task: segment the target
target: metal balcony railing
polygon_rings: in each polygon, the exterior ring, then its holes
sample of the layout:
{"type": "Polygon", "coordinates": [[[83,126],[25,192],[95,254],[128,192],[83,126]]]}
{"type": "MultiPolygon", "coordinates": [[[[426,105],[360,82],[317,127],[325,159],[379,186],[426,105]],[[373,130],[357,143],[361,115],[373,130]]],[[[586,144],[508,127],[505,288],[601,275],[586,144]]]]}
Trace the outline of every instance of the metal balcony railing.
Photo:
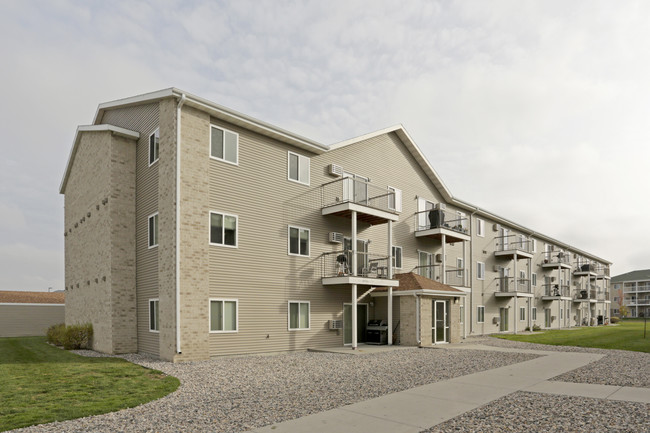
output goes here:
{"type": "Polygon", "coordinates": [[[544,264],[570,264],[570,253],[565,252],[561,251],[548,251],[544,253],[544,264]]]}
{"type": "Polygon", "coordinates": [[[497,241],[496,250],[497,252],[512,250],[517,250],[529,253],[533,252],[532,251],[532,242],[528,239],[524,240],[520,240],[516,238],[513,241],[512,237],[517,235],[509,235],[505,236],[496,236],[497,241]]]}
{"type": "Polygon", "coordinates": [[[518,292],[531,293],[531,289],[530,280],[526,279],[510,277],[498,277],[499,285],[499,292],[518,292]]]}
{"type": "Polygon", "coordinates": [[[442,282],[442,273],[441,268],[442,270],[441,264],[434,264],[430,265],[420,265],[413,268],[411,272],[414,272],[424,277],[437,281],[442,282]]]}
{"type": "Polygon", "coordinates": [[[600,264],[595,264],[594,263],[593,268],[597,275],[609,277],[610,275],[610,271],[609,266],[600,264]]]}
{"type": "Polygon", "coordinates": [[[344,177],[321,185],[321,207],[327,207],[337,205],[343,203],[353,203],[374,208],[383,211],[395,213],[396,199],[395,192],[389,190],[385,187],[381,187],[361,179],[344,177]]]}
{"type": "Polygon", "coordinates": [[[594,264],[582,263],[577,263],[576,268],[575,267],[574,272],[596,272],[594,264]]]}
{"type": "Polygon", "coordinates": [[[570,297],[570,285],[548,284],[544,284],[544,296],[555,296],[570,297]]]}
{"type": "Polygon", "coordinates": [[[467,235],[470,235],[469,222],[468,218],[447,210],[437,209],[432,209],[414,213],[416,231],[428,230],[430,229],[443,228],[467,235]]]}
{"type": "Polygon", "coordinates": [[[446,278],[445,283],[452,286],[469,287],[468,280],[468,270],[461,268],[448,268],[445,270],[446,278]]]}
{"type": "MultiPolygon", "coordinates": [[[[336,277],[341,276],[352,276],[352,257],[353,253],[352,250],[344,250],[327,253],[323,253],[321,257],[321,274],[322,278],[336,277]]],[[[386,256],[371,254],[370,253],[357,251],[357,269],[356,276],[368,278],[388,278],[388,257],[386,256]]]]}

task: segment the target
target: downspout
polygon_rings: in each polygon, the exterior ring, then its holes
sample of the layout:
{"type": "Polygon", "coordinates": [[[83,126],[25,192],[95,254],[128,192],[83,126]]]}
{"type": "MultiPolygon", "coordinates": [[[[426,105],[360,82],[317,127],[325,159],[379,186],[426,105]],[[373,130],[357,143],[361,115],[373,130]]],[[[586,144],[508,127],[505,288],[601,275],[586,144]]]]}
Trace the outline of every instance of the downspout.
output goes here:
{"type": "Polygon", "coordinates": [[[176,240],[175,257],[176,261],[175,265],[176,283],[176,352],[181,355],[181,329],[180,316],[181,312],[180,301],[180,214],[180,195],[181,147],[181,109],[186,100],[186,95],[182,93],[176,109],[176,197],[176,240]]]}

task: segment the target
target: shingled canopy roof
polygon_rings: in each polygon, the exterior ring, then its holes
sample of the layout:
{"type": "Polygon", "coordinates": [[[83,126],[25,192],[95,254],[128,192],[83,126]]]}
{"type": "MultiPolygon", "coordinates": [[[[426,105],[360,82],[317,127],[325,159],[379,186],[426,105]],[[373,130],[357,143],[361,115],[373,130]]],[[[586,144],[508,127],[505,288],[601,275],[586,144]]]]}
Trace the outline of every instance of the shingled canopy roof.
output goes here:
{"type": "MultiPolygon", "coordinates": [[[[410,271],[409,273],[402,273],[394,274],[394,279],[399,280],[399,286],[394,288],[393,291],[415,291],[422,290],[440,292],[449,292],[449,295],[456,295],[461,296],[466,294],[462,291],[453,287],[425,277],[410,271]]],[[[379,292],[388,290],[385,288],[379,288],[375,290],[379,292]]]]}
{"type": "Polygon", "coordinates": [[[19,291],[0,291],[0,303],[15,303],[38,304],[65,304],[65,292],[41,292],[19,291]]]}

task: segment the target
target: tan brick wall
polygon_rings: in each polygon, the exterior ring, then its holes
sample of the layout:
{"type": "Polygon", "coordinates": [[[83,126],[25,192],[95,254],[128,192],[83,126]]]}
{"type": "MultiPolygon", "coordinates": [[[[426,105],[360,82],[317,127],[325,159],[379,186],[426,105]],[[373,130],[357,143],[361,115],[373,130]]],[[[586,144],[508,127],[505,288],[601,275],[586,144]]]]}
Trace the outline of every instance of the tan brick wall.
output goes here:
{"type": "Polygon", "coordinates": [[[433,298],[426,296],[422,296],[420,302],[420,337],[421,345],[424,346],[431,345],[433,340],[432,339],[432,325],[433,303],[433,298]]]}
{"type": "Polygon", "coordinates": [[[407,346],[414,346],[418,345],[416,333],[416,298],[412,296],[401,296],[397,298],[400,304],[400,314],[399,318],[400,322],[400,344],[407,346]]]}
{"type": "Polygon", "coordinates": [[[449,304],[450,331],[450,343],[456,343],[460,342],[461,338],[462,326],[460,323],[460,308],[462,299],[460,299],[456,302],[452,299],[449,304]]]}

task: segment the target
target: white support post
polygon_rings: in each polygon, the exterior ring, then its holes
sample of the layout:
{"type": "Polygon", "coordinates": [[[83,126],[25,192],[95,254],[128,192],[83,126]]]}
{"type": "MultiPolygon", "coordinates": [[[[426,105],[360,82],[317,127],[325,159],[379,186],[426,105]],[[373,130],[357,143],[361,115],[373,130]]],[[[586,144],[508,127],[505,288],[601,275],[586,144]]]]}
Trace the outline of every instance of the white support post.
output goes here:
{"type": "MultiPolygon", "coordinates": [[[[463,275],[462,280],[462,286],[465,287],[469,287],[469,282],[467,281],[468,277],[468,273],[467,271],[468,267],[466,257],[466,241],[463,241],[462,244],[463,269],[462,274],[463,275]]],[[[470,265],[471,267],[471,262],[470,265]]]]}
{"type": "Polygon", "coordinates": [[[442,278],[442,282],[443,284],[447,284],[446,270],[446,235],[442,233],[441,237],[442,245],[442,262],[441,268],[442,278]]]}
{"type": "MultiPolygon", "coordinates": [[[[352,275],[357,276],[357,211],[352,211],[351,233],[352,237],[351,241],[352,245],[352,275]]],[[[357,337],[357,284],[352,284],[352,334],[352,350],[356,350],[358,344],[357,337]]]]}
{"type": "MultiPolygon", "coordinates": [[[[387,335],[388,341],[388,345],[392,345],[393,339],[393,309],[392,305],[393,299],[393,293],[392,287],[388,287],[387,312],[387,320],[388,330],[387,335]]],[[[393,241],[392,226],[392,222],[393,221],[389,220],[387,225],[388,234],[387,232],[388,242],[388,254],[387,275],[387,279],[393,279],[393,266],[392,245],[393,241]]]]}
{"type": "Polygon", "coordinates": [[[517,296],[519,281],[517,270],[517,265],[518,259],[516,251],[514,254],[514,274],[513,278],[515,295],[514,300],[514,307],[515,311],[514,318],[514,334],[517,334],[518,328],[519,315],[518,304],[518,296],[517,296]]]}

